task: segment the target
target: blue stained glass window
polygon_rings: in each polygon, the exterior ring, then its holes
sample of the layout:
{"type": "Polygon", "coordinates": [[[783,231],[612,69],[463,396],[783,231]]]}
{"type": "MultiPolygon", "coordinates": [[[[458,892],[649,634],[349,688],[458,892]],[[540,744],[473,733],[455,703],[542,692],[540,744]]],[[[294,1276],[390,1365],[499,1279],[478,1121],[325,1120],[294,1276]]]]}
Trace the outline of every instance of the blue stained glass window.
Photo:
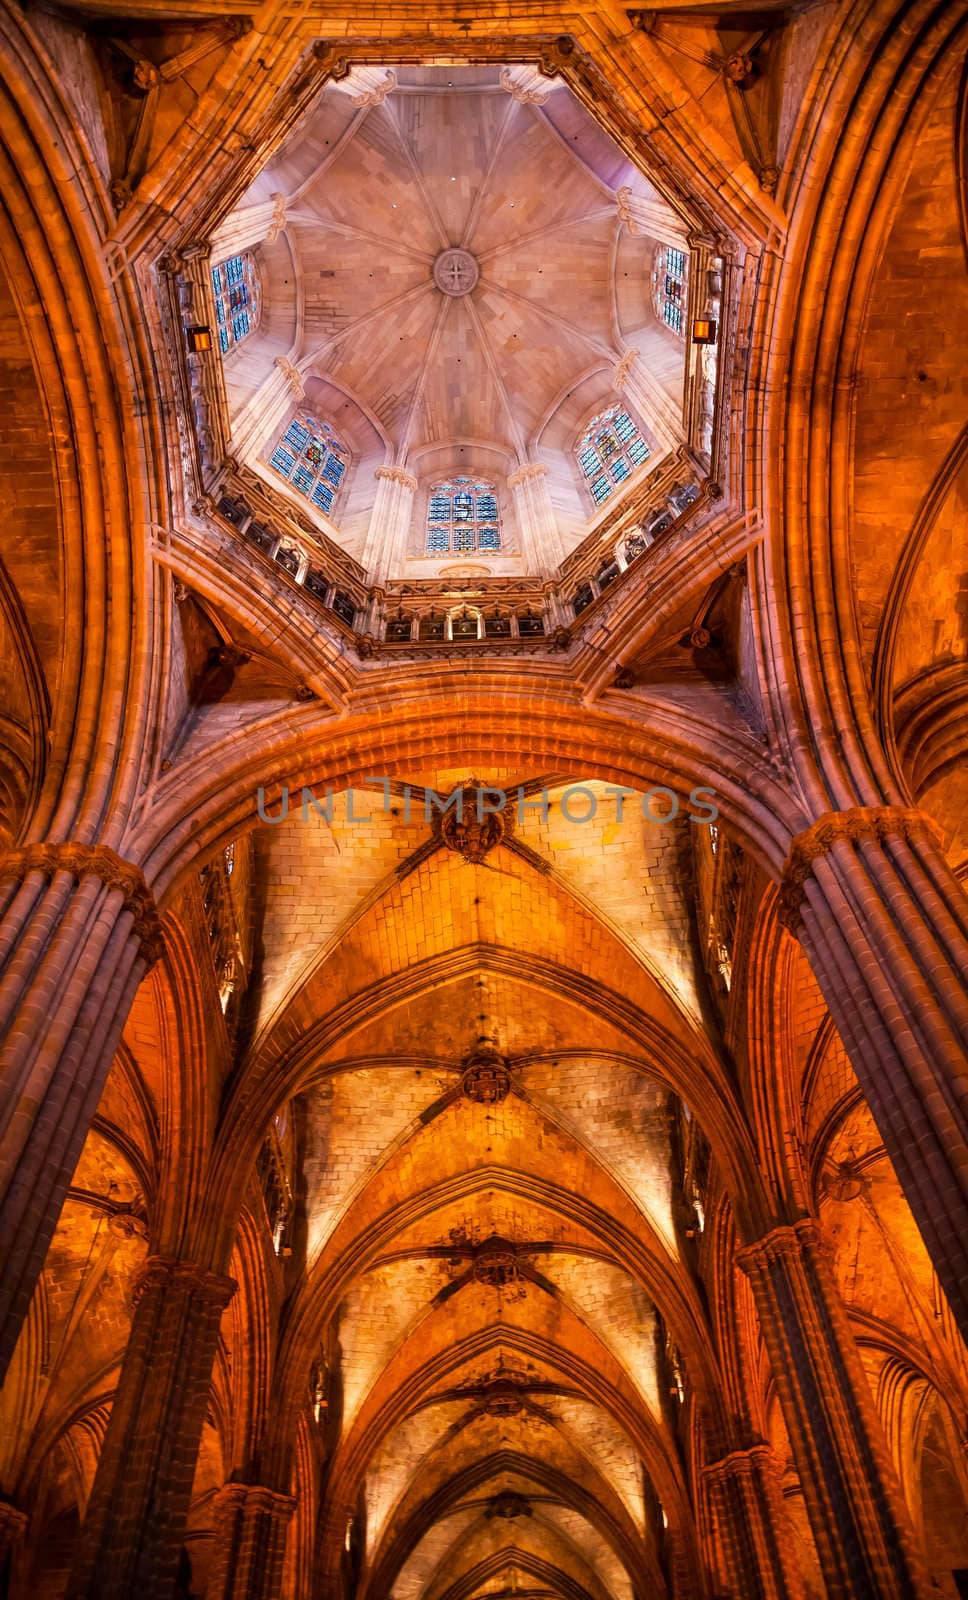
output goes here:
{"type": "Polygon", "coordinates": [[[484,549],[495,551],[501,549],[498,501],[495,486],[491,483],[458,476],[432,486],[429,497],[426,548],[427,554],[466,553],[484,549]]]}
{"type": "Polygon", "coordinates": [[[655,309],[663,322],[675,333],[681,336],[683,331],[684,308],[686,304],[686,279],[687,257],[685,252],[675,247],[662,245],[658,248],[655,255],[653,271],[653,296],[655,309]]]}
{"type": "Polygon", "coordinates": [[[650,451],[630,413],[618,406],[614,406],[592,419],[576,446],[577,460],[596,506],[605,503],[618,484],[630,477],[633,471],[648,459],[650,451]]]}
{"type": "Polygon", "coordinates": [[[292,419],[269,458],[269,464],[316,507],[328,515],[332,507],[336,491],[346,470],[348,452],[346,446],[337,439],[331,426],[308,415],[302,415],[292,419]]]}
{"type": "Polygon", "coordinates": [[[220,347],[223,355],[240,342],[257,326],[260,301],[260,286],[257,269],[251,255],[247,252],[229,258],[210,269],[220,347]]]}

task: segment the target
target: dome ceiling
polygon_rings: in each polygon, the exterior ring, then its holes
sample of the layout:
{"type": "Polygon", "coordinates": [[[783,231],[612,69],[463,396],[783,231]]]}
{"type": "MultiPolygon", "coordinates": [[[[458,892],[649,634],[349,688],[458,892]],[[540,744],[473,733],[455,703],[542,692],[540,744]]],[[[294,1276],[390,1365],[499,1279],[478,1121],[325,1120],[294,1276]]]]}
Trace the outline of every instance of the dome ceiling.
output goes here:
{"type": "Polygon", "coordinates": [[[596,410],[617,400],[614,370],[630,347],[640,351],[654,383],[681,408],[684,346],[656,319],[650,298],[655,241],[681,238],[682,224],[558,81],[541,78],[533,68],[358,69],[327,91],[220,232],[215,253],[241,241],[256,251],[264,302],[259,327],[225,363],[237,452],[254,463],[264,460],[287,417],[285,409],[254,402],[287,372],[290,406],[303,397],[345,433],[350,451],[365,465],[342,519],[334,509],[333,522],[355,554],[363,553],[366,485],[376,467],[391,463],[415,475],[462,468],[503,479],[523,464],[542,460],[560,476],[564,548],[581,536],[594,509],[582,502],[570,459],[580,428],[596,410]],[[651,220],[651,233],[627,227],[617,193],[630,188],[651,220]],[[246,238],[246,218],[270,218],[267,238],[246,238]]]}

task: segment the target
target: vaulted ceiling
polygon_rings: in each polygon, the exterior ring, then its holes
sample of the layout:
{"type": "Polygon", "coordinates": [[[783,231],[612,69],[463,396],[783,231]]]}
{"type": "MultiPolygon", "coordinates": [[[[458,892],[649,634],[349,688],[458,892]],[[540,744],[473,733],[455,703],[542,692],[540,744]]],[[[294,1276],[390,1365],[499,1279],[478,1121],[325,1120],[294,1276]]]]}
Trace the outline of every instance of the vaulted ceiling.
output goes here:
{"type": "Polygon", "coordinates": [[[216,257],[246,232],[247,221],[271,209],[276,223],[257,250],[263,297],[260,327],[224,363],[230,410],[251,462],[263,462],[286,416],[276,407],[269,428],[245,426],[272,381],[274,362],[287,362],[314,410],[334,423],[360,464],[349,505],[333,512],[336,530],[356,555],[360,527],[375,498],[374,467],[390,462],[418,476],[464,468],[502,481],[523,463],[542,459],[556,472],[565,534],[584,532],[595,507],[581,499],[572,450],[585,421],[617,397],[613,372],[627,349],[640,350],[667,408],[682,408],[684,345],[656,316],[652,301],[652,269],[657,242],[681,239],[682,225],[673,211],[585,112],[560,80],[543,78],[534,68],[399,68],[358,68],[331,86],[218,231],[213,247],[216,257]],[[632,232],[618,191],[634,196],[640,219],[632,232]],[[455,286],[445,254],[460,251],[465,278],[455,286]]]}

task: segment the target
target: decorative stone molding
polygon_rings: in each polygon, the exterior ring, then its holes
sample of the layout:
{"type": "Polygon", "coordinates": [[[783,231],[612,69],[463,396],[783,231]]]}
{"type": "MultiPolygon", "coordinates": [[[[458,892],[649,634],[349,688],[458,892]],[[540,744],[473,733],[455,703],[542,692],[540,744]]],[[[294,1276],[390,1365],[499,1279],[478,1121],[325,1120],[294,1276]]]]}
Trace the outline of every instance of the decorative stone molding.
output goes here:
{"type": "Polygon", "coordinates": [[[351,103],[358,109],[380,106],[397,86],[398,82],[396,71],[392,68],[387,68],[381,78],[379,68],[354,65],[351,75],[351,83],[361,83],[366,85],[362,93],[351,95],[351,103]]]}
{"type": "Polygon", "coordinates": [[[543,463],[537,462],[535,463],[525,463],[508,476],[507,483],[509,489],[513,489],[524,483],[538,480],[548,476],[548,467],[543,463]]]}
{"type": "Polygon", "coordinates": [[[494,847],[513,832],[513,818],[508,811],[479,813],[478,796],[489,787],[483,784],[476,784],[462,789],[460,804],[444,812],[435,811],[432,820],[433,834],[448,848],[473,864],[480,864],[494,847]]]}
{"type": "Polygon", "coordinates": [[[124,860],[108,847],[65,842],[31,844],[10,852],[0,860],[0,877],[14,878],[21,883],[30,872],[39,871],[50,880],[57,872],[67,871],[78,881],[89,874],[97,877],[106,888],[119,889],[124,896],[125,908],[131,911],[146,963],[149,968],[159,959],[163,946],[161,924],[154,901],[140,868],[124,860]]]}
{"type": "Polygon", "coordinates": [[[464,1096],[478,1104],[495,1104],[504,1100],[510,1091],[511,1079],[505,1058],[492,1046],[482,1045],[470,1053],[465,1059],[462,1072],[461,1089],[464,1096]]]}
{"type": "Polygon", "coordinates": [[[296,1500],[291,1496],[280,1493],[264,1486],[235,1482],[225,1482],[213,1498],[213,1510],[216,1523],[241,1510],[267,1515],[282,1523],[288,1523],[296,1508],[296,1500]]]}
{"type": "Polygon", "coordinates": [[[280,193],[274,193],[271,197],[273,205],[272,215],[266,235],[266,244],[274,244],[286,226],[286,220],[287,197],[280,193]]]}
{"type": "Polygon", "coordinates": [[[374,477],[398,484],[402,487],[415,492],[418,486],[418,480],[404,469],[393,466],[382,466],[375,469],[374,477]]]}
{"type": "Polygon", "coordinates": [[[815,861],[824,858],[834,845],[845,840],[852,844],[868,841],[883,843],[892,838],[908,841],[917,834],[926,835],[939,846],[942,841],[940,829],[925,813],[916,808],[894,806],[855,807],[844,811],[826,813],[792,841],[781,877],[778,916],[781,925],[795,935],[800,923],[806,883],[813,874],[815,861]]]}
{"type": "Polygon", "coordinates": [[[503,67],[500,76],[501,87],[517,101],[524,104],[543,106],[550,96],[552,89],[548,82],[548,74],[540,71],[535,67],[521,65],[503,67]]]}
{"type": "Polygon", "coordinates": [[[236,1281],[228,1276],[216,1273],[197,1263],[176,1258],[149,1256],[131,1290],[131,1303],[134,1308],[146,1295],[159,1291],[168,1296],[179,1293],[218,1309],[228,1304],[237,1289],[236,1281]]]}
{"type": "Polygon", "coordinates": [[[623,353],[613,372],[613,384],[616,390],[621,391],[625,388],[632,370],[638,358],[638,350],[631,348],[623,353]]]}
{"type": "Polygon", "coordinates": [[[290,392],[294,400],[301,405],[306,399],[303,374],[299,369],[288,357],[275,357],[275,365],[280,370],[289,386],[290,392]]]}
{"type": "Polygon", "coordinates": [[[781,1464],[774,1450],[769,1444],[762,1442],[745,1449],[732,1451],[725,1456],[704,1466],[702,1475],[709,1483],[724,1482],[753,1477],[758,1471],[765,1470],[779,1474],[781,1470],[781,1464]]]}
{"type": "Polygon", "coordinates": [[[735,1257],[736,1264],[748,1275],[766,1270],[775,1262],[785,1257],[799,1257],[805,1248],[824,1249],[825,1245],[817,1226],[810,1218],[803,1218],[794,1223],[778,1225],[761,1239],[738,1250],[735,1257]]]}

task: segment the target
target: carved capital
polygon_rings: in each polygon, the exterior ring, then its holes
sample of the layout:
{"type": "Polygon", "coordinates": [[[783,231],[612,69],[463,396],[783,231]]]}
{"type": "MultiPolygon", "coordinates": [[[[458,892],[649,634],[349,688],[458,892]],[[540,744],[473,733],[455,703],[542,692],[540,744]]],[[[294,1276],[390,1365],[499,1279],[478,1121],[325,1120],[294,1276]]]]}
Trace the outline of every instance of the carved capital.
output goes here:
{"type": "MultiPolygon", "coordinates": [[[[392,68],[386,69],[383,77],[379,78],[378,69],[362,69],[373,74],[374,80],[363,93],[352,97],[352,104],[360,109],[382,105],[386,98],[397,86],[398,81],[396,71],[392,68]]],[[[353,77],[361,75],[358,67],[353,77]]]]}
{"type": "Polygon", "coordinates": [[[544,105],[552,91],[547,83],[548,73],[540,68],[523,65],[503,67],[500,76],[500,86],[516,100],[525,104],[544,105]]]}
{"type": "Polygon", "coordinates": [[[781,925],[795,935],[800,923],[806,883],[813,874],[815,862],[825,856],[835,844],[845,840],[853,844],[866,841],[884,842],[891,838],[908,841],[914,834],[926,835],[940,846],[941,833],[934,821],[918,809],[895,806],[859,807],[823,815],[792,841],[781,878],[778,915],[781,925]]]}
{"type": "Polygon", "coordinates": [[[549,468],[543,463],[537,462],[535,463],[525,463],[508,476],[507,481],[509,489],[514,489],[525,482],[537,480],[547,476],[549,468]]]}
{"type": "Polygon", "coordinates": [[[762,1442],[745,1449],[732,1451],[718,1460],[707,1464],[703,1470],[703,1476],[711,1483],[720,1483],[750,1478],[758,1473],[769,1472],[779,1475],[782,1468],[774,1450],[769,1444],[762,1442]]]}
{"type": "Polygon", "coordinates": [[[382,466],[375,469],[375,478],[396,483],[414,493],[418,486],[418,480],[404,469],[393,466],[382,466]]]}
{"type": "Polygon", "coordinates": [[[266,243],[274,244],[286,226],[286,219],[287,197],[280,193],[273,193],[271,197],[273,204],[273,210],[269,226],[266,235],[266,243]]]}
{"type": "Polygon", "coordinates": [[[135,931],[140,939],[142,954],[148,968],[160,957],[163,946],[162,930],[155,903],[140,868],[124,860],[106,846],[65,842],[32,844],[9,852],[0,861],[0,877],[12,877],[22,882],[29,872],[40,871],[49,881],[57,872],[68,871],[78,882],[88,874],[99,878],[106,888],[118,889],[123,893],[125,907],[133,914],[135,931]]]}
{"type": "Polygon", "coordinates": [[[638,351],[633,348],[625,351],[613,371],[613,384],[616,390],[624,390],[638,357],[638,351]]]}
{"type": "Polygon", "coordinates": [[[144,1296],[155,1293],[192,1299],[219,1310],[229,1303],[237,1288],[236,1281],[228,1276],[216,1273],[200,1264],[176,1258],[152,1256],[147,1259],[132,1289],[131,1300],[135,1307],[144,1296]]]}
{"type": "Polygon", "coordinates": [[[823,1248],[821,1236],[814,1222],[809,1218],[804,1218],[792,1224],[780,1224],[759,1240],[740,1249],[735,1256],[736,1264],[748,1275],[764,1271],[776,1262],[785,1258],[799,1258],[806,1249],[819,1250],[823,1248]]]}
{"type": "Polygon", "coordinates": [[[306,398],[303,375],[299,368],[286,357],[275,357],[275,365],[282,373],[289,387],[291,395],[297,403],[303,403],[306,398]]]}
{"type": "Polygon", "coordinates": [[[223,1523],[240,1515],[247,1516],[255,1515],[266,1516],[284,1526],[292,1519],[296,1506],[296,1501],[293,1497],[270,1489],[264,1486],[235,1482],[226,1482],[214,1496],[213,1507],[216,1524],[223,1523]]]}

